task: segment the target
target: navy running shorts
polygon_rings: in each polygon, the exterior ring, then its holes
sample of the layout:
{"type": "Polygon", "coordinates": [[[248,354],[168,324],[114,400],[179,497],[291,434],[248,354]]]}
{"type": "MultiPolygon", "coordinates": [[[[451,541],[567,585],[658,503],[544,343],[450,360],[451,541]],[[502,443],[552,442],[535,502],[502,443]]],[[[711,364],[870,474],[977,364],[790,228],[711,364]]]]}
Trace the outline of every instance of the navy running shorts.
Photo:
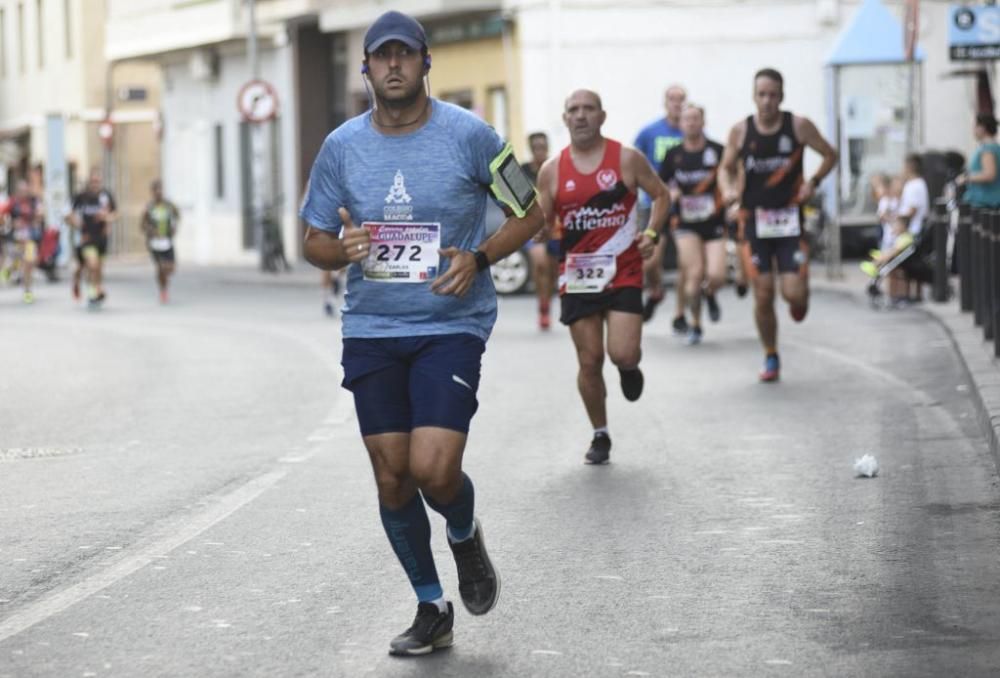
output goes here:
{"type": "Polygon", "coordinates": [[[342,362],[344,370],[343,387],[353,393],[360,429],[363,436],[394,432],[410,432],[417,427],[438,427],[468,434],[471,419],[479,407],[476,396],[480,380],[481,358],[485,350],[485,342],[473,334],[461,334],[390,338],[344,338],[342,362]]]}

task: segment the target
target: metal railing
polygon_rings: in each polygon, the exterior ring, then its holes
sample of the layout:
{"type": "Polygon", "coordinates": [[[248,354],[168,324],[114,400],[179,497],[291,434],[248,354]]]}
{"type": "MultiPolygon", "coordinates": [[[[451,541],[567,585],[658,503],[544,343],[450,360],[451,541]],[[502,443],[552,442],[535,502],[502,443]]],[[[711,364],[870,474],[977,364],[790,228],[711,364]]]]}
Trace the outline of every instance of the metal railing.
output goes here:
{"type": "Polygon", "coordinates": [[[962,311],[971,313],[975,325],[982,328],[984,340],[993,342],[994,356],[1000,357],[1000,209],[971,207],[963,205],[959,208],[956,238],[956,253],[960,279],[959,303],[962,311]]]}

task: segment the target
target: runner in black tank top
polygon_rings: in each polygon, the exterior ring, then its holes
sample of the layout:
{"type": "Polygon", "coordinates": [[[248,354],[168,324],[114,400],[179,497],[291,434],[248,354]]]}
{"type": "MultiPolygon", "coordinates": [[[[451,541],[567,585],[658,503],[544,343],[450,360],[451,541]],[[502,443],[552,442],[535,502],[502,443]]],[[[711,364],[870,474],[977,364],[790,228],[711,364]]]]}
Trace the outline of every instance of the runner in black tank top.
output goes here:
{"type": "Polygon", "coordinates": [[[720,175],[726,204],[738,207],[741,217],[742,247],[745,267],[754,285],[756,323],[765,354],[765,363],[760,375],[761,381],[772,382],[779,379],[780,365],[777,350],[777,321],[774,311],[776,272],[780,277],[781,294],[789,304],[792,318],[800,322],[808,311],[808,252],[804,242],[801,206],[810,199],[822,180],[836,165],[838,153],[821,135],[809,119],[779,110],[784,93],[782,75],[773,69],[763,69],[756,74],[754,81],[754,99],[758,112],[734,126],[727,142],[720,175]],[[806,145],[824,156],[821,166],[808,181],[804,181],[803,156],[806,145]]]}
{"type": "Polygon", "coordinates": [[[715,297],[716,291],[725,283],[726,261],[724,210],[717,179],[719,167],[724,149],[722,145],[704,137],[704,110],[690,103],[683,111],[680,124],[684,134],[683,142],[668,152],[660,168],[660,178],[671,188],[672,200],[679,207],[671,219],[684,286],[684,297],[692,315],[692,322],[686,334],[686,344],[693,345],[700,343],[702,337],[701,316],[701,300],[704,295],[711,321],[718,321],[721,313],[715,297]]]}

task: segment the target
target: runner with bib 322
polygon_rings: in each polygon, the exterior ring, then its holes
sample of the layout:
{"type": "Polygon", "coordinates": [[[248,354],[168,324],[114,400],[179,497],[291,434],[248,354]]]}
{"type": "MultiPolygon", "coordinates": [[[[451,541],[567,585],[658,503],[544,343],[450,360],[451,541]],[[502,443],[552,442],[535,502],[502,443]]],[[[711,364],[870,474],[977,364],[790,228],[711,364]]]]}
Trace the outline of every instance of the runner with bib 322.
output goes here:
{"type": "Polygon", "coordinates": [[[669,207],[669,193],[644,155],[600,134],[606,115],[599,96],[590,90],[578,90],[566,100],[563,118],[570,132],[571,144],[544,164],[538,178],[539,197],[550,229],[558,219],[561,224],[560,279],[561,322],[569,327],[579,362],[578,387],[595,434],[584,459],[587,464],[604,464],[609,461],[611,444],[606,411],[606,389],[602,372],[605,355],[605,328],[607,355],[619,371],[622,391],[628,401],[638,400],[645,381],[639,366],[641,356],[643,261],[653,256],[669,207]],[[649,227],[639,233],[636,220],[637,189],[643,189],[653,198],[649,227]]]}

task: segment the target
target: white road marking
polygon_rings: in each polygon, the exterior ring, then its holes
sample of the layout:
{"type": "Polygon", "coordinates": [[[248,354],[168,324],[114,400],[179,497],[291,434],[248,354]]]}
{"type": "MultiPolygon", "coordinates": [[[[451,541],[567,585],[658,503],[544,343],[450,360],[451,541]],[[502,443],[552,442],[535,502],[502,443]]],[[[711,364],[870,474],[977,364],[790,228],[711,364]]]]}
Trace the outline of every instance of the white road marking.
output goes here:
{"type": "Polygon", "coordinates": [[[0,622],[0,642],[60,613],[152,563],[158,555],[175,550],[228,517],[242,507],[255,499],[282,479],[288,473],[283,468],[262,474],[233,490],[223,495],[200,511],[177,525],[172,532],[108,567],[96,572],[78,583],[53,592],[31,605],[0,622]]]}
{"type": "Polygon", "coordinates": [[[558,656],[562,656],[563,653],[561,652],[549,650],[533,650],[531,654],[534,655],[558,656]]]}
{"type": "Polygon", "coordinates": [[[799,540],[783,539],[772,539],[770,540],[764,540],[757,542],[761,544],[778,545],[800,545],[805,542],[799,540]]]}
{"type": "Polygon", "coordinates": [[[623,581],[623,578],[621,576],[611,575],[597,575],[596,577],[597,579],[615,581],[623,581]]]}
{"type": "Polygon", "coordinates": [[[792,665],[792,662],[787,660],[781,659],[771,659],[766,661],[763,663],[770,665],[792,665]]]}

